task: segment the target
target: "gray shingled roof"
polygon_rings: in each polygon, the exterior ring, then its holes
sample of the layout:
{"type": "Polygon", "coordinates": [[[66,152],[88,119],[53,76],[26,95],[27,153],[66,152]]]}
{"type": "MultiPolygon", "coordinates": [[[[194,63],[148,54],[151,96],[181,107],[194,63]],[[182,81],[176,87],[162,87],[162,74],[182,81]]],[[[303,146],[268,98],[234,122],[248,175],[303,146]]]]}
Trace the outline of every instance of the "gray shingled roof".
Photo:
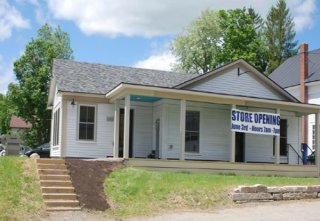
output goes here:
{"type": "Polygon", "coordinates": [[[127,83],[161,87],[173,87],[199,75],[192,74],[185,74],[173,72],[136,68],[108,65],[87,63],[85,62],[80,62],[69,60],[55,59],[53,63],[53,75],[55,78],[58,91],[77,92],[99,94],[105,94],[121,83],[127,83]]]}
{"type": "MultiPolygon", "coordinates": [[[[282,87],[284,88],[292,86],[299,85],[300,83],[300,55],[298,54],[288,59],[269,75],[270,78],[282,87]]],[[[306,82],[320,81],[320,49],[316,49],[318,50],[310,51],[308,55],[309,64],[308,62],[309,68],[309,72],[308,77],[306,80],[306,82]]]]}

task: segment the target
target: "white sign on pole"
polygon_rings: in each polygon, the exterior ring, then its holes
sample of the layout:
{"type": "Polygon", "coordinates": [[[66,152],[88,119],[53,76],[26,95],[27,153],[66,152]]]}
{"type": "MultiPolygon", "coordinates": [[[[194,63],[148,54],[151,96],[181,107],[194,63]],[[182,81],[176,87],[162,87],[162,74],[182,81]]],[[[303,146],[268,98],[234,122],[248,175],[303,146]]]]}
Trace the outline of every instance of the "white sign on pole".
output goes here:
{"type": "Polygon", "coordinates": [[[259,112],[252,112],[235,109],[231,109],[231,131],[258,134],[271,135],[280,136],[280,116],[279,114],[259,112]]]}

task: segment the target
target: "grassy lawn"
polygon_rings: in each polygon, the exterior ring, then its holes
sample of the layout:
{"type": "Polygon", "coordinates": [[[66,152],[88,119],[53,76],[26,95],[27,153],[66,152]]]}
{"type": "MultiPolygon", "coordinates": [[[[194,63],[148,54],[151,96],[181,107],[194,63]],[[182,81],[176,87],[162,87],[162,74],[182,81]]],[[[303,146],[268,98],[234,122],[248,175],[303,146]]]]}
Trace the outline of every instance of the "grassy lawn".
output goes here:
{"type": "Polygon", "coordinates": [[[174,173],[168,172],[152,172],[139,169],[129,168],[125,168],[113,172],[105,181],[105,191],[112,206],[111,214],[118,217],[124,217],[138,215],[146,215],[158,212],[163,209],[208,209],[223,205],[232,204],[228,194],[233,188],[239,185],[252,184],[279,185],[292,185],[315,184],[320,184],[320,179],[316,178],[300,178],[278,177],[248,176],[217,175],[201,174],[174,173]]]}
{"type": "Polygon", "coordinates": [[[26,158],[12,157],[0,157],[0,221],[4,220],[8,221],[15,220],[37,220],[40,215],[45,212],[45,208],[43,202],[39,185],[37,181],[36,168],[35,162],[31,160],[26,158]]]}

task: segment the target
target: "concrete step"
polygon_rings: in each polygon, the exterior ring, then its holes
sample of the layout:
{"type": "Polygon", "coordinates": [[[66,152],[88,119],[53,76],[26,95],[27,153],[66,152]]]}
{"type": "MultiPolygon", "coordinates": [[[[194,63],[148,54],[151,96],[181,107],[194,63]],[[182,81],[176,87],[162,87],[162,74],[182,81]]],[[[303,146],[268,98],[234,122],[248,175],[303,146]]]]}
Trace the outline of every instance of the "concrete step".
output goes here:
{"type": "Polygon", "coordinates": [[[37,167],[39,169],[67,169],[66,165],[64,164],[41,164],[43,163],[39,164],[38,162],[37,167]]]}
{"type": "Polygon", "coordinates": [[[40,183],[41,187],[48,187],[52,186],[57,187],[72,187],[72,182],[70,181],[61,181],[57,180],[59,181],[51,180],[40,180],[40,183]]]}
{"type": "Polygon", "coordinates": [[[48,207],[47,210],[48,212],[52,212],[67,211],[79,211],[82,209],[79,207],[48,207]]]}
{"type": "Polygon", "coordinates": [[[74,187],[54,187],[50,186],[52,187],[41,187],[42,191],[42,193],[75,193],[75,191],[74,187]]]}
{"type": "Polygon", "coordinates": [[[45,193],[43,194],[42,194],[44,199],[47,200],[77,200],[77,195],[73,193],[45,193]]]}
{"type": "Polygon", "coordinates": [[[55,181],[59,180],[63,181],[63,180],[67,181],[71,181],[71,179],[69,175],[53,175],[47,174],[49,175],[40,175],[40,180],[57,180],[55,181]]]}
{"type": "Polygon", "coordinates": [[[79,201],[77,200],[44,200],[45,204],[49,207],[79,207],[79,201]]]}
{"type": "Polygon", "coordinates": [[[39,176],[40,175],[49,175],[47,174],[56,175],[68,175],[69,173],[67,169],[38,169],[39,176]]]}

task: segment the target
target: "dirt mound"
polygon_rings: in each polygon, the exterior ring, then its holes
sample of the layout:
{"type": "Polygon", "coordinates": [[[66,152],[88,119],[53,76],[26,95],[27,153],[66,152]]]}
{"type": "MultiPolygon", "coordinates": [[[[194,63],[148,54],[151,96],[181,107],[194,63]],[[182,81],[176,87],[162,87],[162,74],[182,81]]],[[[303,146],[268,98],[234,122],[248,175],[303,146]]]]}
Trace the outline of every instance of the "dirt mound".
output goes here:
{"type": "Polygon", "coordinates": [[[77,195],[81,205],[83,208],[99,210],[105,210],[110,207],[106,200],[103,186],[105,178],[115,169],[124,167],[122,162],[95,161],[75,160],[69,159],[71,160],[66,160],[67,168],[69,169],[71,178],[77,195]]]}

